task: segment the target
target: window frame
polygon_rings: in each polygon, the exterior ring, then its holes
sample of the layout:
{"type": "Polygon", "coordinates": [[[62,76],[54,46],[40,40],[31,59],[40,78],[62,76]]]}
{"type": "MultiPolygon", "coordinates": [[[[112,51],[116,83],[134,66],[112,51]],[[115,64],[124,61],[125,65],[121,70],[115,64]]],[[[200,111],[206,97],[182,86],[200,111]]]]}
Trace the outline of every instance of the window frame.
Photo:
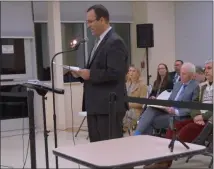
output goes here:
{"type": "MultiPolygon", "coordinates": [[[[128,60],[128,64],[130,64],[132,59],[131,52],[132,54],[131,48],[132,50],[131,45],[131,26],[132,22],[126,22],[114,21],[109,23],[116,24],[128,24],[129,26],[129,34],[130,44],[129,48],[130,52],[129,51],[130,55],[130,58],[128,60]]],[[[61,21],[61,24],[72,23],[74,23],[79,24],[79,23],[83,24],[84,33],[84,37],[83,38],[87,39],[88,36],[87,31],[88,27],[87,29],[87,25],[86,21],[61,21]]],[[[84,58],[84,63],[85,61],[84,66],[87,62],[89,57],[88,47],[88,43],[84,43],[84,51],[85,49],[84,58]]],[[[48,24],[47,21],[34,21],[34,24],[39,23],[43,24],[42,23],[48,24]]],[[[37,70],[37,66],[36,64],[36,68],[37,70]]],[[[38,74],[37,75],[38,77],[38,74]]]]}
{"type": "MultiPolygon", "coordinates": [[[[16,80],[26,80],[32,78],[33,78],[33,70],[34,66],[32,66],[33,62],[34,51],[34,47],[33,44],[34,46],[33,40],[35,39],[28,37],[30,38],[22,37],[7,37],[9,39],[24,39],[24,47],[25,59],[25,63],[26,73],[24,74],[1,74],[1,79],[4,80],[11,80],[11,79],[15,81],[16,80]]],[[[1,37],[4,38],[5,38],[5,37],[1,37]]]]}

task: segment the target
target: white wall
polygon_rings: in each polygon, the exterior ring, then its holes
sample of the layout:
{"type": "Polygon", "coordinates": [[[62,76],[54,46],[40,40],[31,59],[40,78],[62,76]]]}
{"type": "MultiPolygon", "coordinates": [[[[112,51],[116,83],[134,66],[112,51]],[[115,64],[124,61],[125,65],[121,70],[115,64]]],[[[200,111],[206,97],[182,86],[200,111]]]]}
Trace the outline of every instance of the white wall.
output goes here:
{"type": "Polygon", "coordinates": [[[176,59],[181,59],[185,61],[193,62],[194,64],[203,66],[204,62],[209,58],[212,57],[213,48],[213,44],[212,40],[213,36],[213,9],[212,1],[208,2],[209,1],[197,1],[193,2],[175,2],[175,14],[176,12],[175,18],[176,32],[175,30],[176,36],[176,59]]]}
{"type": "MultiPolygon", "coordinates": [[[[131,61],[136,67],[140,68],[141,66],[141,62],[145,60],[145,49],[143,48],[137,48],[137,43],[136,26],[138,24],[142,24],[147,22],[147,9],[146,2],[140,1],[136,1],[132,3],[133,7],[132,5],[133,18],[133,22],[131,25],[131,61]]],[[[145,69],[141,69],[142,77],[145,84],[146,84],[146,67],[145,69]]]]}
{"type": "MultiPolygon", "coordinates": [[[[85,21],[86,17],[85,13],[87,9],[91,6],[95,4],[103,4],[109,11],[111,20],[116,21],[114,22],[119,21],[128,22],[132,21],[132,2],[112,1],[84,1],[86,2],[80,1],[61,1],[60,4],[61,21],[65,21],[63,22],[70,21],[85,21]]],[[[34,2],[35,20],[38,21],[46,21],[46,23],[48,19],[47,16],[47,2],[34,2]]]]}
{"type": "Polygon", "coordinates": [[[150,73],[152,76],[151,81],[153,82],[156,78],[157,71],[157,67],[159,63],[164,63],[168,66],[169,70],[172,70],[174,59],[175,61],[175,19],[174,2],[147,2],[147,22],[149,23],[153,23],[154,25],[154,47],[149,49],[149,63],[150,73]]]}

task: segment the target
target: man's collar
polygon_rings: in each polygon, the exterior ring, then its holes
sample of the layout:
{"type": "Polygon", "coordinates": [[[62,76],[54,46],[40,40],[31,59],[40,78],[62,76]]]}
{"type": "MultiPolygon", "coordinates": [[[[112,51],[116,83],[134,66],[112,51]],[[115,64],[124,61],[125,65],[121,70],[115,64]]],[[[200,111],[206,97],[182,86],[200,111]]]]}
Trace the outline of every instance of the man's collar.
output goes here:
{"type": "Polygon", "coordinates": [[[189,85],[192,80],[190,80],[186,83],[181,83],[186,86],[189,85]]]}
{"type": "Polygon", "coordinates": [[[105,36],[111,29],[113,27],[109,26],[110,27],[106,29],[100,36],[100,40],[102,40],[105,36]]]}

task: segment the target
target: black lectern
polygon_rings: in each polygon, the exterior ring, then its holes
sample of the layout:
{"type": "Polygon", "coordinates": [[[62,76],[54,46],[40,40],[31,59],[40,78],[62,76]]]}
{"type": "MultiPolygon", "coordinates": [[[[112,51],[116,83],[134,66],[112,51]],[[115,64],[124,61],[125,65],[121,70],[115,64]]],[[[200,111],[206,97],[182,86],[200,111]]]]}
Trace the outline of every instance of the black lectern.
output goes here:
{"type": "MultiPolygon", "coordinates": [[[[45,151],[46,165],[46,169],[49,169],[49,165],[48,148],[48,142],[47,137],[48,139],[48,133],[51,131],[47,131],[46,121],[46,117],[45,100],[48,98],[46,97],[45,97],[48,92],[48,91],[52,92],[52,87],[41,82],[37,80],[35,81],[28,81],[27,83],[21,84],[26,87],[34,90],[41,96],[42,96],[43,115],[44,129],[44,135],[45,151]]],[[[59,89],[55,88],[54,91],[57,94],[64,94],[64,90],[63,89],[59,89]]]]}

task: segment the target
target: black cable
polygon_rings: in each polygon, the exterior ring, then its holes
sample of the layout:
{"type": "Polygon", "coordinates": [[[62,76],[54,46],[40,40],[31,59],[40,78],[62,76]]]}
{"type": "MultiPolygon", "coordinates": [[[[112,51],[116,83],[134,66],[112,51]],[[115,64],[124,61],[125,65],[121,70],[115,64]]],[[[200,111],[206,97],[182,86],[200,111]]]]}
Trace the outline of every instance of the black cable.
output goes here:
{"type": "MultiPolygon", "coordinates": [[[[21,168],[25,169],[24,168],[26,164],[27,159],[29,150],[30,137],[28,135],[28,143],[26,153],[26,157],[24,153],[25,152],[24,149],[25,146],[23,145],[25,145],[24,142],[24,134],[25,136],[24,130],[25,128],[24,123],[24,119],[26,118],[23,118],[22,123],[22,134],[23,148],[23,167],[21,168]]],[[[22,112],[24,115],[24,106],[22,106],[22,112]]]]}
{"type": "MultiPolygon", "coordinates": [[[[28,140],[28,144],[26,152],[25,161],[23,158],[23,165],[22,169],[24,169],[26,164],[27,159],[29,151],[30,141],[29,137],[28,140]]],[[[23,151],[24,152],[24,148],[23,151]]],[[[24,153],[22,154],[24,155],[24,153]]]]}
{"type": "MultiPolygon", "coordinates": [[[[69,73],[69,84],[70,90],[71,104],[69,105],[71,105],[70,109],[71,107],[72,119],[72,137],[74,145],[75,146],[76,145],[75,141],[74,128],[74,115],[73,111],[72,98],[72,93],[71,80],[71,76],[69,73]]],[[[80,165],[78,163],[78,168],[80,169],[80,165]]],[[[71,72],[71,69],[68,70],[71,72]]]]}

